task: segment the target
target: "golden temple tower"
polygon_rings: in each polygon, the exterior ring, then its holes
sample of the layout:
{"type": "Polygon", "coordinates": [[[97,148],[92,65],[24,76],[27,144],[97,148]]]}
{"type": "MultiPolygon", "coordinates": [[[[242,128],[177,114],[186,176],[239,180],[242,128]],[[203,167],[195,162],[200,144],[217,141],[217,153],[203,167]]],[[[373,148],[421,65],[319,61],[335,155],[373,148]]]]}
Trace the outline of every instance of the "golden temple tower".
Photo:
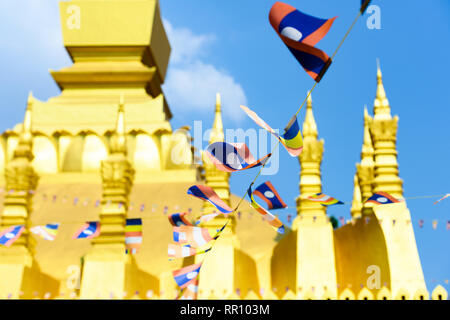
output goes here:
{"type": "Polygon", "coordinates": [[[127,153],[123,95],[121,94],[115,132],[111,137],[109,157],[101,162],[101,172],[103,188],[100,217],[100,235],[92,240],[92,249],[84,258],[80,296],[84,298],[106,297],[113,296],[120,297],[125,290],[127,278],[126,274],[127,264],[130,264],[130,255],[125,255],[125,222],[129,205],[129,195],[133,182],[134,170],[126,157],[127,153]]]}
{"type": "Polygon", "coordinates": [[[377,91],[373,109],[374,115],[373,119],[369,119],[369,127],[374,146],[374,156],[375,164],[373,188],[374,192],[381,191],[387,192],[398,198],[403,198],[402,181],[398,175],[398,169],[396,145],[396,136],[398,124],[398,116],[392,118],[389,103],[385,91],[382,79],[382,73],[378,66],[377,73],[377,91]]]}
{"type": "MultiPolygon", "coordinates": [[[[258,291],[259,287],[255,262],[245,253],[240,250],[240,244],[236,232],[236,213],[231,213],[228,218],[221,214],[212,220],[200,224],[200,226],[215,230],[219,229],[228,221],[227,226],[220,237],[214,244],[213,250],[205,254],[200,255],[196,257],[196,263],[204,261],[200,274],[199,293],[199,299],[215,297],[216,298],[226,298],[234,294],[237,289],[241,290],[243,296],[247,295],[250,290],[254,290],[258,291]],[[220,273],[220,277],[216,276],[220,273]]],[[[217,169],[207,156],[203,153],[202,155],[205,173],[206,185],[213,188],[218,195],[228,204],[231,205],[229,185],[229,180],[230,174],[217,169]]],[[[220,94],[216,94],[215,116],[208,144],[224,141],[224,132],[222,119],[220,94]]],[[[216,208],[207,202],[204,202],[202,214],[210,214],[216,212],[216,208]]]]}
{"type": "Polygon", "coordinates": [[[25,228],[21,236],[8,248],[0,247],[0,297],[23,298],[29,298],[36,297],[35,291],[40,297],[44,297],[44,290],[55,291],[58,283],[50,277],[43,274],[34,258],[35,250],[35,241],[30,232],[30,216],[33,210],[32,202],[39,178],[31,163],[34,157],[32,150],[33,145],[32,116],[34,98],[30,92],[28,99],[25,115],[18,141],[11,160],[5,169],[6,192],[1,219],[1,230],[13,226],[24,226],[25,228]]]}
{"type": "MultiPolygon", "coordinates": [[[[345,285],[340,287],[340,295],[344,296],[350,288],[358,288],[361,284],[365,286],[361,290],[370,291],[373,297],[380,296],[396,299],[417,299],[421,296],[426,298],[427,294],[411,221],[411,217],[405,202],[381,205],[364,204],[362,210],[363,214],[362,219],[356,219],[354,224],[348,224],[334,231],[335,241],[338,282],[345,285]],[[370,279],[379,279],[373,283],[370,279]]],[[[398,117],[392,118],[389,105],[383,85],[380,68],[377,69],[377,90],[374,105],[374,118],[370,117],[365,109],[364,143],[361,155],[361,162],[357,167],[357,173],[363,202],[375,192],[385,191],[400,199],[403,193],[402,182],[398,175],[397,151],[395,146],[398,117]]]]}
{"type": "Polygon", "coordinates": [[[336,279],[332,225],[326,215],[326,208],[320,204],[306,200],[307,196],[322,192],[322,187],[320,167],[322,161],[324,140],[318,140],[318,132],[313,113],[311,94],[307,101],[307,108],[303,128],[303,137],[304,147],[299,159],[301,167],[300,180],[300,195],[297,199],[297,217],[293,220],[292,232],[282,239],[279,244],[275,247],[272,258],[272,282],[279,292],[284,292],[284,287],[289,288],[296,292],[298,297],[303,299],[337,298],[336,279]]]}
{"type": "Polygon", "coordinates": [[[371,118],[368,113],[366,106],[364,109],[364,126],[363,143],[361,153],[361,162],[357,166],[357,175],[361,191],[361,196],[364,201],[368,199],[372,195],[373,191],[374,169],[374,151],[371,136],[369,130],[369,122],[371,118]]]}

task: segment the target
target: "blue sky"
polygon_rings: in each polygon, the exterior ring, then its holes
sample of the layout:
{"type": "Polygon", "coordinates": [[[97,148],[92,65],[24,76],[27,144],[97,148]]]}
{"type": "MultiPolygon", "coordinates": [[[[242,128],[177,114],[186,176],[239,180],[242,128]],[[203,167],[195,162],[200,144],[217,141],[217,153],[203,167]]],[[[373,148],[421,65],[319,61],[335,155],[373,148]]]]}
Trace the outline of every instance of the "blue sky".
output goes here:
{"type": "MultiPolygon", "coordinates": [[[[367,15],[361,18],[339,52],[332,66],[313,94],[313,106],[320,137],[326,141],[322,168],[323,192],[351,203],[353,188],[353,177],[361,149],[363,128],[363,108],[366,103],[371,114],[376,87],[376,57],[380,58],[385,88],[393,114],[400,117],[397,143],[400,175],[404,182],[405,198],[450,193],[450,171],[448,167],[450,156],[448,127],[450,94],[448,87],[450,36],[450,3],[445,0],[419,1],[374,1],[381,11],[381,29],[369,30],[366,25],[367,15]]],[[[163,0],[160,5],[173,49],[165,90],[169,104],[174,114],[173,128],[192,124],[200,119],[205,127],[212,125],[215,91],[222,91],[225,128],[257,128],[239,109],[238,104],[246,104],[275,128],[283,128],[304,98],[314,82],[301,68],[273,31],[268,21],[268,13],[274,1],[258,0],[235,1],[163,0]]],[[[0,27],[2,31],[0,57],[3,75],[0,79],[1,108],[0,129],[4,131],[22,120],[28,91],[32,90],[35,96],[44,101],[60,92],[48,73],[48,69],[58,69],[71,64],[62,44],[57,1],[24,1],[3,1],[0,5],[0,27]]],[[[429,290],[439,283],[450,289],[443,279],[450,279],[449,231],[445,230],[445,222],[450,219],[450,199],[433,206],[434,199],[407,200],[412,217],[419,254],[429,290]],[[438,220],[437,230],[432,229],[431,220],[438,220]],[[426,220],[423,228],[418,227],[418,219],[426,220]]],[[[313,0],[308,1],[292,0],[286,2],[309,14],[324,18],[338,17],[329,33],[317,46],[331,54],[357,13],[359,0],[313,0]]],[[[299,163],[281,149],[279,174],[259,178],[257,183],[270,179],[290,208],[278,214],[282,217],[295,213],[295,198],[299,192],[299,163]]],[[[231,180],[232,193],[242,195],[257,171],[233,174],[231,180]]],[[[328,214],[349,218],[350,205],[329,208],[328,214]]],[[[303,122],[304,109],[298,117],[303,122]]]]}

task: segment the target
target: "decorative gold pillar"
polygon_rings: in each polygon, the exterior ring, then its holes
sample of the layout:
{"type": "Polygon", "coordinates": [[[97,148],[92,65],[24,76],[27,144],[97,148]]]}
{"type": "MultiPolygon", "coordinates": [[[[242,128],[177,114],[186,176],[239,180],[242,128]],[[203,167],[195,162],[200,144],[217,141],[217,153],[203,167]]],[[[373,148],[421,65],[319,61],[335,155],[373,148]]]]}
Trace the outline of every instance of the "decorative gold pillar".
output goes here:
{"type": "Polygon", "coordinates": [[[58,287],[57,281],[41,273],[39,267],[33,257],[35,250],[35,240],[30,233],[30,215],[32,211],[32,199],[38,183],[39,177],[31,163],[34,157],[32,151],[33,142],[32,125],[33,98],[30,92],[28,99],[24,120],[17,147],[14,152],[12,160],[7,166],[5,171],[6,191],[1,223],[1,229],[17,225],[24,225],[25,229],[19,238],[9,247],[0,246],[0,298],[5,298],[9,295],[13,298],[19,298],[19,294],[22,290],[22,298],[34,298],[33,292],[37,292],[39,298],[44,296],[44,290],[55,295],[58,287]],[[45,283],[45,289],[41,284],[45,283]]]}
{"type": "MultiPolygon", "coordinates": [[[[231,205],[230,200],[230,196],[229,183],[230,173],[218,170],[206,154],[202,150],[202,156],[204,171],[206,185],[214,189],[215,191],[222,200],[229,205],[231,205]]],[[[216,142],[222,142],[225,140],[221,110],[221,100],[220,93],[216,94],[215,116],[209,140],[209,144],[216,142]]],[[[209,214],[217,211],[213,205],[205,201],[202,208],[203,214],[209,214]]],[[[219,226],[223,225],[222,220],[223,219],[217,218],[207,226],[219,226]]],[[[228,226],[234,226],[234,217],[228,226]]]]}
{"type": "MultiPolygon", "coordinates": [[[[212,292],[220,297],[225,291],[227,295],[235,290],[234,281],[235,276],[234,271],[236,262],[234,249],[237,244],[237,239],[235,235],[235,218],[233,217],[219,239],[214,244],[214,250],[206,255],[196,256],[196,263],[204,260],[204,264],[201,270],[199,289],[199,299],[204,299],[208,298],[212,292]],[[222,276],[217,277],[218,271],[222,276]]],[[[230,200],[229,181],[230,173],[224,172],[217,169],[206,154],[202,150],[202,157],[204,169],[205,183],[215,191],[223,201],[230,205],[230,200]]],[[[224,132],[222,119],[220,94],[216,93],[215,115],[213,125],[209,139],[209,144],[224,141],[224,132]]],[[[226,223],[227,219],[222,214],[209,221],[201,224],[200,226],[215,230],[219,229],[226,223]]],[[[208,202],[203,202],[202,214],[209,214],[217,212],[216,208],[208,202]]]]}
{"type": "MultiPolygon", "coordinates": [[[[212,293],[218,298],[226,298],[239,287],[245,295],[247,289],[259,290],[259,286],[256,269],[256,265],[252,258],[239,249],[240,245],[235,231],[236,223],[236,218],[235,213],[232,213],[227,226],[220,237],[214,244],[213,249],[205,255],[196,256],[196,263],[204,261],[201,271],[199,286],[199,299],[206,299],[210,298],[212,293]]],[[[230,173],[224,172],[219,170],[215,167],[207,156],[203,152],[202,156],[204,165],[206,185],[213,188],[220,198],[229,205],[236,205],[236,203],[231,204],[230,198],[229,181],[230,173]]],[[[222,120],[220,94],[216,94],[216,98],[215,115],[214,122],[208,143],[220,142],[224,141],[224,133],[222,120]]],[[[214,230],[219,229],[227,222],[228,218],[221,214],[213,219],[200,225],[214,230]]],[[[203,209],[203,214],[208,214],[216,212],[216,208],[207,202],[204,202],[203,209]]]]}
{"type": "Polygon", "coordinates": [[[364,205],[364,203],[368,198],[372,196],[373,192],[374,174],[374,150],[369,128],[369,123],[372,119],[368,113],[366,105],[364,108],[364,124],[363,143],[360,156],[361,160],[359,164],[356,164],[356,173],[358,181],[360,192],[361,201],[363,205],[361,211],[361,215],[371,215],[370,205],[368,206],[364,205]]]}
{"type": "MultiPolygon", "coordinates": [[[[413,295],[418,290],[426,290],[424,279],[416,244],[410,213],[405,202],[391,204],[379,205],[367,205],[375,215],[382,230],[386,247],[390,279],[389,287],[394,297],[405,291],[413,295]]],[[[378,65],[377,74],[377,90],[374,105],[374,118],[369,120],[369,127],[372,140],[374,144],[374,173],[373,192],[384,191],[399,199],[403,197],[402,181],[399,177],[398,170],[396,142],[396,137],[398,122],[398,116],[392,118],[390,107],[383,84],[381,71],[378,65]]]]}
{"type": "MultiPolygon", "coordinates": [[[[322,217],[326,215],[326,208],[317,203],[304,199],[308,196],[322,192],[321,173],[321,165],[324,148],[324,139],[318,140],[318,134],[317,125],[314,118],[312,107],[312,99],[310,94],[307,101],[307,108],[305,118],[303,125],[303,151],[299,157],[300,167],[301,165],[300,180],[300,196],[296,199],[297,203],[297,211],[298,215],[309,216],[320,216],[322,217]]],[[[294,228],[295,226],[295,219],[294,221],[294,228]]]]}
{"type": "Polygon", "coordinates": [[[355,166],[357,166],[357,175],[361,191],[362,201],[367,200],[373,193],[374,166],[374,151],[369,129],[369,122],[372,120],[367,111],[366,106],[364,109],[364,130],[363,143],[361,153],[361,162],[355,166]]]}
{"type": "MultiPolygon", "coordinates": [[[[296,250],[296,259],[295,275],[296,283],[294,287],[301,298],[305,299],[312,294],[319,299],[326,295],[334,299],[337,295],[333,235],[333,227],[326,214],[326,207],[306,199],[307,196],[322,192],[321,171],[321,164],[324,148],[324,140],[318,140],[318,131],[313,112],[311,94],[307,101],[307,108],[303,128],[304,149],[299,158],[301,167],[300,180],[300,195],[297,199],[297,215],[293,223],[294,238],[296,250]]],[[[281,268],[274,272],[283,272],[281,268]]]]}
{"type": "Polygon", "coordinates": [[[100,235],[92,240],[92,248],[85,258],[80,294],[82,298],[109,297],[111,294],[116,297],[121,297],[126,287],[126,269],[131,257],[125,253],[125,226],[128,207],[129,195],[133,183],[134,169],[127,159],[126,138],[124,115],[124,105],[123,96],[121,96],[115,131],[111,138],[110,147],[110,153],[107,159],[101,162],[101,173],[103,185],[102,204],[100,215],[100,235]]]}
{"type": "Polygon", "coordinates": [[[396,142],[396,138],[398,123],[398,116],[392,117],[389,103],[385,91],[382,80],[382,73],[378,66],[377,75],[377,91],[374,103],[374,115],[373,119],[369,119],[369,126],[370,132],[374,145],[374,161],[375,159],[373,190],[374,192],[383,191],[388,193],[398,198],[403,198],[402,180],[398,176],[399,173],[397,159],[396,142]]]}
{"type": "MultiPolygon", "coordinates": [[[[19,246],[28,247],[32,238],[29,235],[29,215],[32,211],[32,199],[38,183],[39,177],[32,166],[31,163],[34,158],[32,151],[33,144],[32,125],[32,120],[33,98],[31,92],[28,98],[27,107],[18,144],[14,152],[12,161],[8,165],[5,170],[6,190],[4,205],[5,207],[2,216],[2,227],[7,227],[15,225],[25,225],[26,227],[20,238],[15,241],[11,246],[19,246]]],[[[30,245],[31,251],[33,246],[30,245]]]]}

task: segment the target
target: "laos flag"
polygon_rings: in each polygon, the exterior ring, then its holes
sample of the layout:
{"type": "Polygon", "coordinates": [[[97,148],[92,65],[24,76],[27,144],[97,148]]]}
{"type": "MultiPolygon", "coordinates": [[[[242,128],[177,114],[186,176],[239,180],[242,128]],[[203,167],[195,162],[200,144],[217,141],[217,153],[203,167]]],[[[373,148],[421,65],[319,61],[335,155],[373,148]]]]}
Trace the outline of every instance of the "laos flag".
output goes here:
{"type": "Polygon", "coordinates": [[[233,209],[226,204],[216,193],[211,187],[203,185],[194,185],[188,189],[187,193],[193,196],[209,202],[213,205],[222,213],[226,215],[234,211],[233,209]]]}
{"type": "Polygon", "coordinates": [[[275,209],[286,208],[287,206],[281,198],[276,190],[270,181],[267,181],[257,187],[254,191],[253,194],[259,197],[267,203],[268,207],[268,209],[272,210],[275,209]]]}
{"type": "Polygon", "coordinates": [[[86,222],[82,227],[78,229],[76,233],[74,234],[73,239],[91,239],[97,237],[100,233],[100,222],[86,222]]]}
{"type": "Polygon", "coordinates": [[[327,54],[321,50],[314,47],[328,32],[336,17],[329,19],[323,19],[314,17],[301,12],[295,8],[287,4],[280,2],[276,2],[272,7],[269,14],[269,20],[272,26],[285,44],[297,60],[305,70],[316,82],[320,81],[331,63],[331,60],[327,54]]]}
{"type": "Polygon", "coordinates": [[[17,225],[19,226],[12,226],[0,232],[0,244],[4,245],[4,246],[8,247],[17,240],[25,229],[26,228],[22,225],[17,225]]]}
{"type": "Polygon", "coordinates": [[[189,266],[173,271],[173,276],[176,283],[180,288],[185,288],[194,283],[197,278],[199,274],[202,263],[198,263],[198,264],[189,265],[189,266]]]}

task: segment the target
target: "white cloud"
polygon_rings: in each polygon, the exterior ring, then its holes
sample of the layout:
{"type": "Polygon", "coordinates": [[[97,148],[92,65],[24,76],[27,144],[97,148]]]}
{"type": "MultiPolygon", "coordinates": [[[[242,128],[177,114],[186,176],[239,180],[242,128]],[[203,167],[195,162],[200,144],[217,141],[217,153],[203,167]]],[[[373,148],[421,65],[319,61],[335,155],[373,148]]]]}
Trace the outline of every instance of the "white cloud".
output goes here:
{"type": "Polygon", "coordinates": [[[236,83],[233,77],[224,70],[220,70],[210,64],[206,64],[200,61],[197,61],[181,67],[177,67],[170,70],[167,82],[165,86],[165,91],[170,103],[180,109],[187,110],[195,110],[212,113],[215,102],[215,97],[217,92],[221,92],[222,102],[222,110],[224,115],[234,120],[241,120],[244,114],[238,106],[247,104],[247,100],[243,89],[240,84],[236,83]]]}
{"type": "Polygon", "coordinates": [[[172,24],[168,20],[164,19],[163,21],[166,32],[170,41],[172,51],[170,61],[174,64],[191,62],[193,60],[205,55],[207,46],[215,41],[216,37],[212,34],[206,35],[195,35],[190,29],[184,28],[173,28],[172,24]]]}
{"type": "Polygon", "coordinates": [[[54,0],[50,1],[23,0],[19,1],[0,1],[0,30],[9,30],[2,33],[2,37],[0,37],[0,47],[7,50],[9,55],[19,57],[23,57],[29,52],[33,52],[34,61],[45,62],[52,62],[51,67],[55,67],[55,61],[58,66],[65,64],[70,61],[67,54],[64,49],[62,36],[61,32],[58,1],[54,0]]]}
{"type": "Polygon", "coordinates": [[[172,47],[172,52],[168,74],[164,87],[165,92],[170,105],[173,110],[187,111],[204,113],[205,112],[212,113],[215,102],[215,97],[217,92],[221,92],[222,102],[222,110],[225,116],[233,120],[238,121],[244,118],[244,115],[238,106],[247,104],[247,99],[244,91],[242,87],[233,77],[228,71],[217,67],[204,61],[207,56],[208,48],[217,38],[213,35],[199,35],[186,28],[174,28],[169,21],[164,20],[164,24],[172,47]]]}

